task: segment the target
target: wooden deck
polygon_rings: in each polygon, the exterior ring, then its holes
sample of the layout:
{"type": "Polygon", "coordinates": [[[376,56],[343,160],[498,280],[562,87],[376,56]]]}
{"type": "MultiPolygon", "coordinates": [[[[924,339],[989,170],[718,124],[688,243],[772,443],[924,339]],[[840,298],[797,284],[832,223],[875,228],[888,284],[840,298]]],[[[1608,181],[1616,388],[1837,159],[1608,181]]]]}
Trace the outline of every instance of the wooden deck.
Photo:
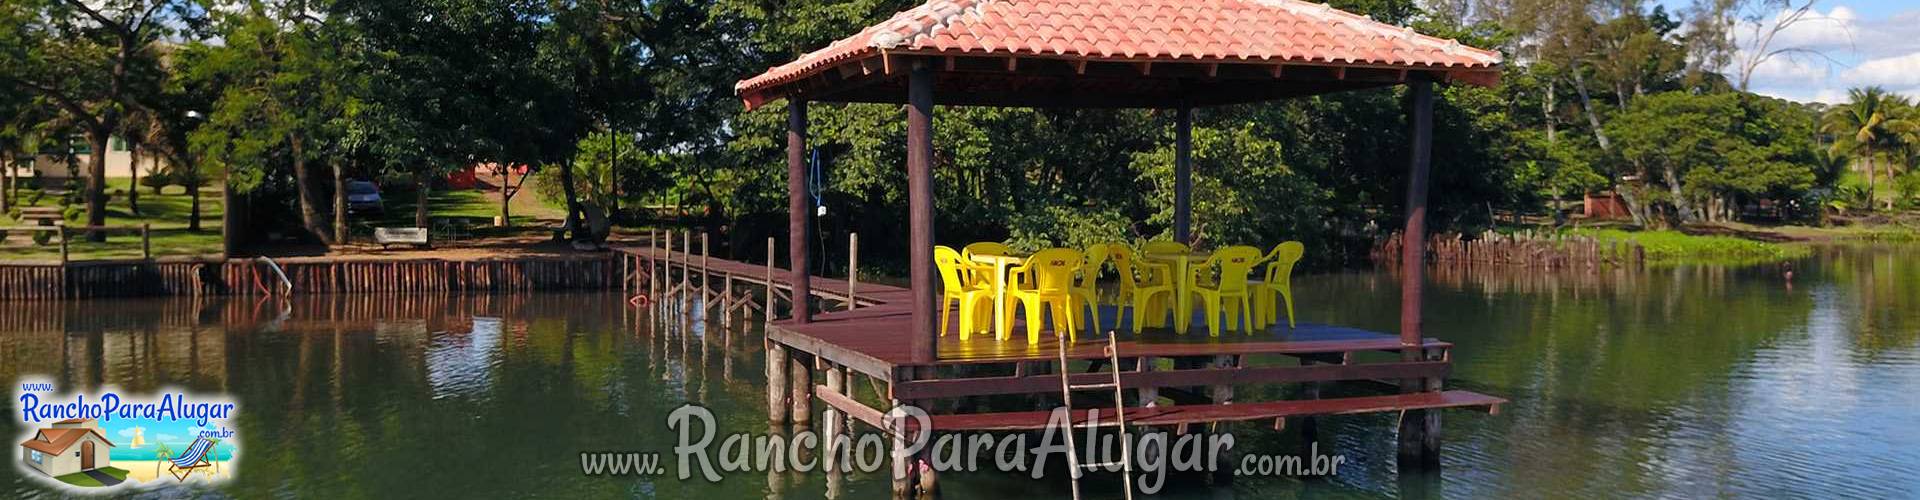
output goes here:
{"type": "MultiPolygon", "coordinates": [[[[1452,343],[1428,337],[1418,348],[1418,359],[1402,359],[1403,346],[1396,335],[1304,321],[1296,329],[1280,326],[1251,333],[1227,331],[1213,338],[1202,329],[1178,335],[1165,327],[1136,334],[1113,306],[1103,307],[1100,326],[1068,349],[1068,357],[1081,360],[1105,359],[1103,331],[1118,331],[1121,387],[1137,396],[1127,411],[1129,422],[1148,427],[1373,412],[1482,408],[1495,412],[1505,399],[1459,390],[1444,390],[1444,380],[1450,373],[1452,343]],[[1283,383],[1362,383],[1396,393],[1319,399],[1317,387],[1298,401],[1235,401],[1232,387],[1283,383]],[[1295,358],[1295,363],[1247,364],[1247,357],[1295,358]],[[1394,356],[1357,356],[1367,352],[1395,353],[1394,356]],[[1172,370],[1154,360],[1174,359],[1172,370]]],[[[815,314],[811,323],[774,320],[767,327],[771,419],[808,420],[815,396],[836,413],[885,429],[900,429],[882,410],[853,398],[852,373],[867,374],[884,406],[979,396],[1049,393],[1058,396],[1061,376],[1051,372],[1057,362],[1057,337],[1044,332],[1039,343],[1027,343],[1023,324],[1005,341],[979,334],[963,340],[956,331],[939,338],[935,355],[917,354],[910,348],[912,291],[882,284],[856,284],[851,291],[845,280],[812,277],[811,292],[838,308],[815,314]],[[827,384],[815,385],[815,371],[826,373],[827,384]]],[[[729,293],[737,281],[791,294],[786,271],[654,248],[625,249],[652,280],[656,269],[670,277],[673,269],[703,278],[723,276],[728,292],[721,292],[697,278],[699,293],[729,293]]],[[[942,414],[930,418],[934,431],[1042,429],[1051,417],[1050,411],[942,414]]],[[[1106,372],[1069,373],[1072,384],[1092,384],[1112,380],[1106,372]]],[[[1076,408],[1075,422],[1089,416],[1076,408]]]]}

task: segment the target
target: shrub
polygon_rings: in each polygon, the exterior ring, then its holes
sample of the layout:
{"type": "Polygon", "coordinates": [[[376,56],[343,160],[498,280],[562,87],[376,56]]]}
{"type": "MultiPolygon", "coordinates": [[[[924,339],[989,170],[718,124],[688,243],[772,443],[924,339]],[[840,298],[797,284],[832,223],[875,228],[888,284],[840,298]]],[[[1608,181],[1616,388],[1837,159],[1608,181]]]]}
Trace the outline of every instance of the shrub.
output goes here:
{"type": "Polygon", "coordinates": [[[140,186],[149,187],[154,195],[160,195],[163,188],[175,184],[172,173],[162,171],[152,173],[140,179],[140,186]]]}
{"type": "Polygon", "coordinates": [[[54,236],[54,233],[49,231],[35,231],[32,238],[36,245],[44,246],[50,244],[54,236]]]}

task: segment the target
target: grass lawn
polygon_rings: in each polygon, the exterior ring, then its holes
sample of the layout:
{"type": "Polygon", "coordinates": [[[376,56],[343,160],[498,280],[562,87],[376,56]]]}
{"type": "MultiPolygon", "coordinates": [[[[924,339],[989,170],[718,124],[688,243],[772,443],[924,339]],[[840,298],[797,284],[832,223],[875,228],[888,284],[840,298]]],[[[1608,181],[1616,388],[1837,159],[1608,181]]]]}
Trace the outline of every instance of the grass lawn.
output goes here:
{"type": "MultiPolygon", "coordinates": [[[[430,192],[428,202],[429,217],[433,220],[437,230],[444,229],[438,225],[448,224],[458,227],[460,232],[467,237],[484,237],[512,235],[549,230],[564,212],[539,202],[530,188],[515,196],[511,202],[513,214],[509,228],[495,228],[492,221],[500,212],[498,192],[472,189],[455,190],[441,189],[430,192]]],[[[417,195],[410,187],[396,186],[382,192],[385,208],[383,213],[354,221],[351,225],[355,238],[364,241],[371,238],[373,227],[413,227],[417,195]]]]}
{"type": "MultiPolygon", "coordinates": [[[[106,486],[83,472],[82,472],[55,477],[57,480],[77,486],[88,487],[99,487],[106,486]]],[[[97,469],[97,470],[122,481],[126,479],[128,471],[122,469],[111,467],[97,469]]]]}
{"type": "MultiPolygon", "coordinates": [[[[117,227],[150,224],[152,229],[152,248],[154,256],[219,254],[221,250],[222,195],[218,188],[203,188],[201,194],[201,230],[187,231],[191,200],[180,186],[169,187],[156,197],[150,189],[142,188],[139,199],[141,213],[137,216],[131,212],[126,194],[130,179],[121,178],[108,180],[108,192],[116,192],[108,202],[107,225],[117,227]]],[[[79,234],[73,234],[69,250],[71,260],[140,258],[142,250],[138,231],[108,232],[107,242],[98,243],[85,242],[79,234]]],[[[36,245],[28,231],[10,231],[0,242],[0,260],[59,260],[57,238],[44,245],[36,245]]],[[[21,190],[17,206],[59,207],[59,195],[47,194],[35,203],[28,190],[21,190]]],[[[0,214],[0,226],[17,226],[31,224],[13,220],[5,214],[0,214]]]]}

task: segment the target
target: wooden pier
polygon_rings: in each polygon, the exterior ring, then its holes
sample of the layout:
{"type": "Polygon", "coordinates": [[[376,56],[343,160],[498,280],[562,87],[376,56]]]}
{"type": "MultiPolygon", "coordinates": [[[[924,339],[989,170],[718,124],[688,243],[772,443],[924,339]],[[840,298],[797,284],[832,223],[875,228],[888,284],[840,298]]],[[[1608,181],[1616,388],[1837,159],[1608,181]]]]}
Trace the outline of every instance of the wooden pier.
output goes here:
{"type": "MultiPolygon", "coordinates": [[[[1045,428],[1052,407],[1036,407],[1004,412],[955,411],[958,401],[987,396],[1060,394],[1060,380],[1054,372],[1058,337],[1044,334],[1039,344],[1029,344],[1022,335],[1002,341],[985,334],[962,340],[956,332],[938,337],[933,357],[914,349],[909,340],[914,330],[911,289],[811,276],[812,321],[796,321],[789,270],[710,257],[688,234],[654,237],[667,245],[624,249],[627,289],[655,300],[695,296],[727,315],[744,310],[772,311],[766,330],[769,421],[776,426],[810,426],[815,402],[825,405],[824,442],[860,422],[896,436],[896,446],[906,434],[921,430],[887,416],[892,407],[911,404],[929,412],[930,431],[1019,431],[1045,428]],[[863,385],[870,386],[879,405],[864,404],[854,393],[863,385]],[[864,375],[870,384],[854,382],[864,375]]],[[[1439,408],[1479,408],[1495,413],[1505,399],[1444,387],[1451,368],[1451,343],[1426,337],[1417,359],[1403,359],[1404,346],[1399,336],[1338,326],[1304,323],[1297,328],[1210,336],[1151,328],[1139,335],[1120,333],[1121,384],[1130,394],[1128,419],[1138,426],[1160,427],[1182,434],[1194,425],[1258,420],[1285,429],[1287,420],[1358,413],[1404,412],[1398,432],[1403,459],[1437,464],[1440,442],[1439,408]],[[1303,383],[1302,399],[1261,401],[1235,397],[1236,387],[1303,383]],[[1357,385],[1359,396],[1320,399],[1321,389],[1336,384],[1357,385]]],[[[1078,361],[1104,359],[1098,337],[1089,335],[1087,343],[1068,346],[1068,358],[1078,361]]],[[[1125,326],[1115,308],[1105,307],[1100,332],[1125,326]]],[[[1091,371],[1069,376],[1077,382],[1094,383],[1108,374],[1091,371]]],[[[1083,409],[1075,409],[1074,422],[1089,418],[1083,409]]],[[[896,484],[896,493],[913,487],[896,484]]]]}

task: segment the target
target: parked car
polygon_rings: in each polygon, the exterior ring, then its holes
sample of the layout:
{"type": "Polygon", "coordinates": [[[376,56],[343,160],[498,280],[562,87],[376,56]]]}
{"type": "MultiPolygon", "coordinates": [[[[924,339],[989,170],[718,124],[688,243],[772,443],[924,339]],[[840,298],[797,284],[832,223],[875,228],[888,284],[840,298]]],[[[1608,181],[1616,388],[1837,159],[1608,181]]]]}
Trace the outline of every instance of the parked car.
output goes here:
{"type": "Polygon", "coordinates": [[[384,213],[383,201],[378,187],[375,183],[367,181],[349,181],[346,188],[348,212],[357,213],[384,213]]]}

